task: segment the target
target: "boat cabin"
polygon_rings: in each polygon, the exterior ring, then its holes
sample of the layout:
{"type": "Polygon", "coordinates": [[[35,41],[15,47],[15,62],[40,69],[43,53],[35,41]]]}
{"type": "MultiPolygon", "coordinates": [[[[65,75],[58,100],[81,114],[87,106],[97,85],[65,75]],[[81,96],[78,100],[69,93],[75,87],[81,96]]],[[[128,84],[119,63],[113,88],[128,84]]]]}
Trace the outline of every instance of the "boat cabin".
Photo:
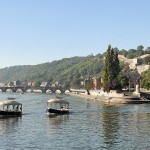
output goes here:
{"type": "Polygon", "coordinates": [[[0,101],[0,116],[21,116],[22,114],[22,104],[17,102],[14,100],[2,100],[4,101],[0,101]]]}

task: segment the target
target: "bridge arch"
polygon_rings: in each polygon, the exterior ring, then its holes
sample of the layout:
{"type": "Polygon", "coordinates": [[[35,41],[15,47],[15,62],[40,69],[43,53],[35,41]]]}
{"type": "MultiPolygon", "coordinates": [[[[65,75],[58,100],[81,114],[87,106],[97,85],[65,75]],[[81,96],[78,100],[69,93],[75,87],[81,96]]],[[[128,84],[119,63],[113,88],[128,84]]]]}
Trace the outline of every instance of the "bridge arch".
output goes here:
{"type": "Polygon", "coordinates": [[[49,88],[48,90],[47,88],[46,93],[52,93],[52,92],[49,88]]]}
{"type": "Polygon", "coordinates": [[[68,90],[65,91],[66,94],[71,92],[68,90]]]}
{"type": "Polygon", "coordinates": [[[41,89],[33,89],[33,92],[36,93],[43,93],[41,89]]]}
{"type": "Polygon", "coordinates": [[[11,93],[13,92],[13,90],[8,88],[7,90],[6,88],[6,92],[11,93]]]}
{"type": "Polygon", "coordinates": [[[57,94],[61,94],[62,93],[61,90],[58,89],[54,92],[57,94]]]}
{"type": "Polygon", "coordinates": [[[20,93],[24,91],[23,90],[19,88],[16,90],[16,93],[20,93]]]}

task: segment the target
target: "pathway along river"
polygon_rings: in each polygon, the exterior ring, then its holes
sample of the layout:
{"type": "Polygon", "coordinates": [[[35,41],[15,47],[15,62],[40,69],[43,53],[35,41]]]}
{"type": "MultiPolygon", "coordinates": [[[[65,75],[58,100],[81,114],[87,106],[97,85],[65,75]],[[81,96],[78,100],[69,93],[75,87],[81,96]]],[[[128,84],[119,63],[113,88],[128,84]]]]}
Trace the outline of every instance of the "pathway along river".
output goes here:
{"type": "Polygon", "coordinates": [[[137,104],[123,105],[113,106],[105,105],[97,101],[91,100],[82,99],[77,97],[73,97],[68,95],[62,95],[66,100],[70,102],[70,108],[71,113],[68,115],[64,115],[51,118],[46,116],[46,101],[55,95],[41,94],[28,94],[0,93],[0,99],[5,99],[9,97],[15,97],[17,101],[23,103],[23,113],[22,117],[9,118],[5,119],[0,119],[0,149],[5,150],[53,150],[51,149],[60,150],[107,150],[145,150],[150,149],[150,104],[137,104]]]}

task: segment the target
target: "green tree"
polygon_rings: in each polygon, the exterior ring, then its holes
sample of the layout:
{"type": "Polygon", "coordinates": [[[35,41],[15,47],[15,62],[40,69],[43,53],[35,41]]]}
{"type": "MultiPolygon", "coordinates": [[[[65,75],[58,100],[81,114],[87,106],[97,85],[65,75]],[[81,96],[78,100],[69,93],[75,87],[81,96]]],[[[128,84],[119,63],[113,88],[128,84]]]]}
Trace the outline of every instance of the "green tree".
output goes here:
{"type": "Polygon", "coordinates": [[[89,90],[93,88],[93,83],[91,79],[89,78],[88,84],[87,82],[84,88],[87,90],[88,94],[89,92],[89,90]]]}
{"type": "Polygon", "coordinates": [[[123,75],[119,75],[118,78],[118,86],[121,88],[129,86],[129,78],[128,80],[127,76],[123,75]]]}
{"type": "Polygon", "coordinates": [[[145,48],[141,45],[140,44],[137,48],[137,50],[143,50],[145,48]]]}
{"type": "Polygon", "coordinates": [[[148,56],[144,58],[143,61],[144,64],[149,64],[150,62],[150,56],[148,56]]]}
{"type": "Polygon", "coordinates": [[[114,89],[116,85],[114,85],[115,80],[116,80],[118,75],[120,71],[119,61],[118,57],[118,53],[116,51],[115,54],[113,48],[111,48],[111,45],[109,45],[105,56],[104,61],[102,72],[102,76],[103,82],[104,90],[109,91],[111,90],[109,89],[114,89]]]}
{"type": "Polygon", "coordinates": [[[150,89],[150,69],[146,71],[141,74],[142,81],[141,82],[141,86],[146,89],[150,89]]]}
{"type": "Polygon", "coordinates": [[[39,80],[35,80],[37,81],[34,81],[33,85],[36,87],[40,87],[41,82],[39,80]]]}
{"type": "Polygon", "coordinates": [[[150,54],[150,47],[147,47],[145,51],[146,54],[150,54]]]}
{"type": "Polygon", "coordinates": [[[144,54],[144,50],[143,52],[144,47],[141,45],[140,44],[137,48],[136,56],[138,57],[144,54]]]}
{"type": "Polygon", "coordinates": [[[64,85],[64,89],[70,89],[70,82],[69,81],[65,81],[64,85]]]}
{"type": "Polygon", "coordinates": [[[125,49],[123,49],[118,53],[125,56],[126,57],[128,53],[125,49]]]}
{"type": "Polygon", "coordinates": [[[72,85],[72,87],[76,88],[80,88],[80,79],[78,78],[74,78],[71,85],[72,85]]]}
{"type": "Polygon", "coordinates": [[[120,71],[120,63],[118,57],[118,53],[116,51],[114,54],[113,64],[114,62],[113,69],[114,67],[113,74],[114,72],[114,77],[117,77],[120,71]]]}

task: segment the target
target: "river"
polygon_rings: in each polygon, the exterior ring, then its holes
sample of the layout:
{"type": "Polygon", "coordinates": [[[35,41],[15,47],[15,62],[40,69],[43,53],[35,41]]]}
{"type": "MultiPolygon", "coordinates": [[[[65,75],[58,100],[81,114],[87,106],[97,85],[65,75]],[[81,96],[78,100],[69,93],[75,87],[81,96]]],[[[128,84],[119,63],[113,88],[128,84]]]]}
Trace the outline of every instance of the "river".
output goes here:
{"type": "Polygon", "coordinates": [[[70,103],[70,114],[51,117],[46,116],[46,101],[55,96],[48,94],[36,94],[30,93],[26,94],[8,93],[0,93],[0,100],[6,99],[9,97],[14,97],[17,101],[22,103],[23,113],[22,117],[17,117],[4,119],[0,119],[0,149],[5,150],[53,150],[51,149],[60,150],[126,150],[146,150],[150,149],[150,104],[129,104],[113,106],[108,105],[98,102],[98,101],[82,99],[78,97],[74,97],[69,95],[60,95],[70,103]]]}

